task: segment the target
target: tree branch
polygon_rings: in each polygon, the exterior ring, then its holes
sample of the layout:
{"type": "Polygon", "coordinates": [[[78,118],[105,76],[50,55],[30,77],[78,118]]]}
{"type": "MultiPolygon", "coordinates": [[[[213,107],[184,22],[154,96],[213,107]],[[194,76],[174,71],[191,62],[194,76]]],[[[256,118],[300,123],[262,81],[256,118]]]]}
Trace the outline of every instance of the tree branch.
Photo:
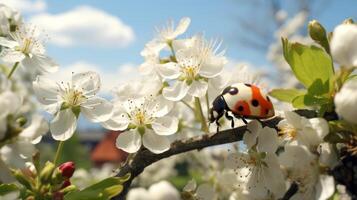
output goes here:
{"type": "MultiPolygon", "coordinates": [[[[128,192],[133,179],[143,172],[144,169],[155,162],[168,157],[190,151],[195,150],[200,150],[207,147],[218,145],[231,143],[242,140],[243,136],[247,129],[247,125],[231,129],[222,131],[211,136],[206,135],[198,137],[194,137],[184,141],[177,141],[172,144],[169,150],[160,154],[155,154],[144,148],[139,150],[135,156],[132,161],[124,165],[120,170],[117,176],[123,176],[130,172],[131,176],[130,179],[123,184],[124,188],[122,192],[116,197],[112,199],[117,200],[124,200],[126,195],[128,192]]],[[[277,117],[271,119],[263,122],[264,124],[270,127],[275,128],[278,123],[283,118],[277,117]]]]}

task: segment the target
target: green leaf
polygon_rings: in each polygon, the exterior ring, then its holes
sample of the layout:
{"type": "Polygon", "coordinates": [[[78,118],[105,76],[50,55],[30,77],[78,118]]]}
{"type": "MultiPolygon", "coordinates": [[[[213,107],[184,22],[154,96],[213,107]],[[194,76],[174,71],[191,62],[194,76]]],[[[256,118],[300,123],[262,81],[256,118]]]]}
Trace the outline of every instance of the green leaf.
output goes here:
{"type": "Polygon", "coordinates": [[[10,193],[14,192],[19,191],[19,188],[14,184],[1,184],[0,187],[0,196],[3,196],[10,193]]]}
{"type": "Polygon", "coordinates": [[[329,83],[328,81],[322,82],[322,80],[321,79],[317,79],[312,83],[308,89],[308,94],[314,96],[321,96],[329,93],[329,83]]]}
{"type": "Polygon", "coordinates": [[[107,200],[119,194],[123,190],[123,186],[122,184],[130,178],[130,174],[125,175],[127,176],[121,177],[110,177],[103,180],[80,191],[76,191],[68,193],[64,198],[66,200],[107,200]]]}
{"type": "Polygon", "coordinates": [[[351,75],[346,79],[349,80],[357,79],[357,74],[353,74],[351,75]]]}
{"type": "Polygon", "coordinates": [[[292,100],[298,96],[304,95],[306,92],[306,91],[295,89],[275,89],[270,92],[269,91],[269,95],[281,101],[288,102],[292,103],[292,100]]]}
{"type": "Polygon", "coordinates": [[[284,57],[290,66],[296,77],[306,88],[309,88],[316,80],[320,79],[323,83],[328,82],[331,90],[332,88],[332,78],[334,74],[333,65],[331,58],[324,50],[318,47],[314,46],[308,46],[298,43],[291,43],[286,39],[282,38],[283,47],[283,51],[284,57]]]}
{"type": "Polygon", "coordinates": [[[308,107],[317,106],[319,107],[320,106],[324,104],[328,104],[330,102],[329,99],[322,97],[316,97],[309,94],[304,94],[306,95],[302,95],[295,97],[292,101],[293,108],[294,107],[300,109],[308,107]]]}

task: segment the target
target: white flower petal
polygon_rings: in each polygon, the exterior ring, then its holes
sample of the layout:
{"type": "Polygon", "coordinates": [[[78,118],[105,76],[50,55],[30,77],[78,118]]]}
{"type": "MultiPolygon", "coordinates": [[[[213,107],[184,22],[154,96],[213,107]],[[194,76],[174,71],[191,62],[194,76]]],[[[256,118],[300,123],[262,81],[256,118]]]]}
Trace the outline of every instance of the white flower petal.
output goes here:
{"type": "Polygon", "coordinates": [[[319,181],[316,186],[316,198],[314,199],[321,200],[326,200],[328,199],[334,194],[335,190],[335,184],[334,179],[332,176],[324,175],[320,175],[319,177],[319,181]]]}
{"type": "Polygon", "coordinates": [[[223,56],[212,56],[205,60],[199,72],[200,75],[207,78],[212,78],[218,75],[222,72],[224,66],[227,62],[227,59],[223,56]]]}
{"type": "Polygon", "coordinates": [[[246,167],[246,163],[244,161],[249,159],[249,155],[245,153],[242,153],[238,152],[236,153],[232,153],[228,154],[227,158],[225,160],[224,164],[226,168],[233,169],[241,168],[246,167]]]}
{"type": "Polygon", "coordinates": [[[204,184],[199,185],[196,191],[196,193],[199,199],[206,200],[211,200],[215,199],[215,192],[214,188],[210,185],[206,183],[204,184]]]}
{"type": "MultiPolygon", "coordinates": [[[[150,186],[149,190],[148,188],[149,194],[149,196],[153,198],[151,199],[158,200],[181,200],[180,195],[180,194],[176,188],[170,183],[166,181],[161,181],[159,182],[154,184],[150,186]]],[[[147,199],[147,195],[144,199],[146,200],[147,199]]]]}
{"type": "Polygon", "coordinates": [[[172,42],[172,44],[173,48],[176,52],[180,50],[185,49],[192,47],[193,43],[195,39],[193,38],[190,38],[186,39],[177,39],[172,42]]]}
{"type": "Polygon", "coordinates": [[[171,62],[169,62],[165,64],[157,64],[157,66],[156,67],[159,73],[163,78],[170,79],[175,79],[179,77],[181,75],[180,68],[177,63],[171,62]]]}
{"type": "Polygon", "coordinates": [[[49,57],[45,55],[40,54],[36,54],[31,57],[26,57],[22,62],[22,64],[26,67],[37,68],[42,72],[47,72],[52,73],[57,71],[59,66],[49,57]]]}
{"type": "Polygon", "coordinates": [[[0,57],[4,62],[11,63],[19,62],[25,59],[27,57],[24,54],[18,51],[16,51],[9,49],[3,49],[1,52],[0,57]]]}
{"type": "Polygon", "coordinates": [[[331,53],[334,60],[340,64],[346,67],[357,66],[357,25],[355,24],[341,24],[335,28],[330,44],[331,49],[331,53]]]}
{"type": "Polygon", "coordinates": [[[65,109],[58,112],[58,113],[55,117],[51,122],[50,125],[50,129],[52,136],[55,140],[64,141],[69,139],[74,133],[76,129],[77,124],[77,120],[73,112],[69,109],[65,109]]]}
{"type": "Polygon", "coordinates": [[[156,134],[151,130],[150,129],[146,129],[146,131],[144,135],[143,136],[143,145],[152,152],[156,154],[162,153],[170,149],[170,142],[168,138],[164,136],[160,136],[156,134]]]}
{"type": "Polygon", "coordinates": [[[33,80],[33,88],[38,100],[43,104],[47,105],[54,104],[58,102],[58,97],[57,99],[58,91],[57,93],[58,87],[54,81],[43,76],[37,76],[35,80],[34,82],[33,80]]]}
{"type": "Polygon", "coordinates": [[[123,130],[127,129],[128,126],[130,122],[130,120],[127,114],[122,111],[124,110],[119,110],[115,109],[113,113],[113,115],[109,120],[102,122],[101,121],[101,125],[105,128],[111,130],[123,130]]]}
{"type": "Polygon", "coordinates": [[[306,146],[300,145],[299,146],[295,145],[285,145],[284,153],[283,151],[279,156],[279,163],[285,167],[299,169],[303,169],[307,167],[305,166],[309,166],[310,162],[312,162],[315,158],[315,156],[308,150],[306,146]]]}
{"type": "Polygon", "coordinates": [[[263,166],[263,171],[264,183],[265,187],[269,189],[274,195],[277,199],[281,198],[284,194],[286,190],[286,187],[283,173],[280,167],[277,157],[274,153],[269,153],[264,160],[266,162],[267,166],[268,167],[263,166]]]}
{"type": "Polygon", "coordinates": [[[200,81],[202,80],[198,81],[193,81],[188,92],[191,95],[195,97],[202,97],[206,94],[208,87],[208,83],[204,81],[200,81]]]}
{"type": "Polygon", "coordinates": [[[210,79],[209,78],[208,84],[209,82],[210,87],[212,87],[218,90],[222,90],[225,86],[227,86],[230,80],[231,79],[226,77],[230,75],[220,74],[219,75],[214,77],[210,79]]]}
{"type": "Polygon", "coordinates": [[[321,142],[322,142],[324,137],[329,133],[329,127],[328,123],[325,119],[321,118],[311,118],[313,119],[309,119],[310,123],[311,123],[312,127],[317,133],[318,137],[321,138],[321,142]]]}
{"type": "Polygon", "coordinates": [[[252,120],[252,121],[248,123],[247,127],[248,131],[245,132],[243,136],[244,145],[245,144],[246,144],[248,149],[249,149],[254,145],[256,144],[256,140],[258,135],[258,133],[262,128],[261,123],[256,120],[252,120]]]}
{"type": "Polygon", "coordinates": [[[92,95],[96,94],[99,90],[101,85],[101,82],[100,77],[98,73],[91,71],[87,71],[89,72],[77,73],[73,74],[72,79],[72,83],[75,88],[79,88],[82,89],[86,96],[87,95],[92,95]]]}
{"type": "Polygon", "coordinates": [[[154,123],[152,123],[152,127],[156,134],[157,133],[159,135],[171,135],[177,132],[178,126],[178,119],[175,117],[166,116],[156,119],[154,123]]]}
{"type": "Polygon", "coordinates": [[[144,188],[140,187],[138,187],[130,189],[127,195],[127,200],[155,200],[153,199],[152,199],[148,191],[144,188]]]}
{"type": "Polygon", "coordinates": [[[185,17],[181,19],[177,27],[176,26],[176,30],[174,32],[175,37],[177,37],[179,35],[183,34],[187,29],[190,24],[191,20],[189,19],[191,18],[185,17]]]}
{"type": "Polygon", "coordinates": [[[116,147],[126,152],[130,153],[134,153],[138,151],[140,149],[141,145],[141,137],[137,130],[129,130],[131,131],[127,131],[120,133],[116,140],[116,147]]]}
{"type": "Polygon", "coordinates": [[[259,152],[267,152],[272,153],[274,154],[278,147],[278,134],[275,129],[268,127],[264,127],[260,132],[258,136],[258,143],[257,148],[259,152]]]}
{"type": "Polygon", "coordinates": [[[169,87],[165,87],[163,90],[162,95],[167,99],[173,101],[178,101],[184,98],[186,95],[190,87],[185,83],[187,82],[181,81],[176,81],[173,86],[169,87]]]}
{"type": "Polygon", "coordinates": [[[156,111],[154,115],[156,117],[162,117],[164,116],[171,111],[174,105],[174,102],[170,101],[166,99],[161,95],[160,95],[156,97],[156,103],[157,101],[158,108],[156,108],[156,111]]]}
{"type": "Polygon", "coordinates": [[[42,116],[38,115],[34,115],[32,118],[32,120],[31,125],[26,128],[20,133],[19,137],[32,141],[33,144],[35,144],[39,143],[43,135],[44,135],[49,131],[49,127],[47,122],[42,116]]]}
{"type": "Polygon", "coordinates": [[[13,40],[10,40],[4,37],[0,37],[0,45],[6,47],[11,48],[15,48],[13,47],[19,46],[19,43],[13,40]]]}
{"type": "Polygon", "coordinates": [[[357,86],[357,79],[351,79],[344,84],[341,89],[335,96],[334,102],[336,107],[336,110],[337,114],[345,120],[351,123],[356,124],[357,124],[357,111],[356,107],[357,103],[357,92],[356,94],[357,86]]]}
{"type": "Polygon", "coordinates": [[[17,143],[14,143],[3,146],[0,150],[0,152],[2,159],[8,166],[23,169],[25,166],[26,161],[30,159],[32,155],[35,151],[36,150],[34,145],[30,142],[26,141],[17,141],[17,143]]]}
{"type": "Polygon", "coordinates": [[[332,170],[338,163],[338,157],[336,153],[332,144],[325,142],[323,143],[322,143],[318,146],[317,151],[319,154],[319,163],[323,166],[327,166],[331,168],[332,170]]]}
{"type": "Polygon", "coordinates": [[[285,111],[284,113],[285,117],[288,122],[289,123],[294,127],[298,129],[302,129],[304,125],[304,124],[301,123],[302,119],[303,118],[296,113],[291,111],[285,111]]]}
{"type": "Polygon", "coordinates": [[[96,97],[89,98],[86,102],[81,105],[81,111],[84,115],[88,119],[93,122],[103,122],[108,120],[112,117],[113,113],[113,105],[107,100],[103,98],[95,96],[96,97]]]}

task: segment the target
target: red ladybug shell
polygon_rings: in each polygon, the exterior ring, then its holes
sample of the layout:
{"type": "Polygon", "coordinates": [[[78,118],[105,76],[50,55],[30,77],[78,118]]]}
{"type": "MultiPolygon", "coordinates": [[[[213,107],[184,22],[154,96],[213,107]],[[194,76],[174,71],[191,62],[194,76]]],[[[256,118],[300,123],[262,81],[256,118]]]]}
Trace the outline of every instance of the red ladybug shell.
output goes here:
{"type": "Polygon", "coordinates": [[[273,117],[275,113],[274,110],[273,105],[268,96],[262,93],[260,89],[256,86],[248,84],[241,83],[238,83],[231,85],[231,88],[236,88],[238,92],[236,94],[228,93],[223,94],[223,97],[228,107],[234,114],[247,118],[252,118],[261,119],[273,117]]]}

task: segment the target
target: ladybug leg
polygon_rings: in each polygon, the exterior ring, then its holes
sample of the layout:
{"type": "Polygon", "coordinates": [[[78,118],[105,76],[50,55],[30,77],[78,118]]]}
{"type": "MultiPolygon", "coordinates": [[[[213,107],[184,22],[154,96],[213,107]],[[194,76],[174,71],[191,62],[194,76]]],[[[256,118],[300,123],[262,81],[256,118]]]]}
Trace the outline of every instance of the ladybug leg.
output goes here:
{"type": "Polygon", "coordinates": [[[234,118],[227,113],[229,112],[225,112],[225,117],[229,120],[231,121],[231,128],[234,128],[234,118]]]}
{"type": "Polygon", "coordinates": [[[257,121],[261,123],[262,127],[268,126],[266,122],[265,124],[265,122],[260,120],[261,119],[257,119],[257,121]]]}
{"type": "Polygon", "coordinates": [[[247,125],[248,124],[247,120],[243,117],[241,117],[242,121],[247,125]]]}
{"type": "Polygon", "coordinates": [[[220,124],[218,121],[218,118],[215,122],[217,127],[216,131],[218,134],[219,130],[220,124]]]}
{"type": "Polygon", "coordinates": [[[220,112],[222,113],[219,113],[215,121],[215,122],[217,126],[217,130],[216,130],[218,134],[220,125],[219,120],[224,114],[224,112],[220,112]]]}

